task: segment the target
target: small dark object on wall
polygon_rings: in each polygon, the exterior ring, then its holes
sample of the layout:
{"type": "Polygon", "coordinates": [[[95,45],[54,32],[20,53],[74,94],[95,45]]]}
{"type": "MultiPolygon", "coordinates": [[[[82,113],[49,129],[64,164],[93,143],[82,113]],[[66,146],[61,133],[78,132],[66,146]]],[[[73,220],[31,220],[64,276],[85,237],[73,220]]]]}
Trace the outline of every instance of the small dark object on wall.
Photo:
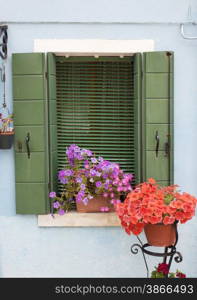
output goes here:
{"type": "Polygon", "coordinates": [[[6,59],[7,57],[7,48],[8,36],[7,32],[8,26],[6,25],[1,25],[0,28],[0,38],[2,38],[2,42],[0,44],[0,56],[2,59],[6,59]]]}
{"type": "Polygon", "coordinates": [[[12,146],[14,139],[14,135],[13,133],[7,134],[9,133],[4,134],[0,133],[0,149],[10,149],[12,146]]]}

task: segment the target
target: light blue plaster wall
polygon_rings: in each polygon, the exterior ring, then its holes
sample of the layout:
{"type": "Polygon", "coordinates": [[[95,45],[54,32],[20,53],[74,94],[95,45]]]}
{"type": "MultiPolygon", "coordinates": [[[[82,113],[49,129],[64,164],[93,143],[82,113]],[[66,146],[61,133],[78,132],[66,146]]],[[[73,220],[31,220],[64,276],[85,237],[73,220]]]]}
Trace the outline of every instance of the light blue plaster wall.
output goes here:
{"type": "MultiPolygon", "coordinates": [[[[187,21],[187,13],[188,5],[192,4],[192,17],[194,22],[197,18],[197,1],[181,0],[172,1],[154,0],[119,0],[109,1],[99,0],[95,1],[87,0],[82,1],[78,0],[67,1],[59,0],[53,1],[49,0],[28,2],[24,0],[20,0],[16,2],[9,0],[5,2],[0,0],[1,7],[0,14],[0,20],[8,22],[9,30],[8,59],[6,65],[7,74],[6,90],[9,107],[12,108],[11,60],[11,54],[15,52],[32,52],[34,39],[58,38],[86,39],[153,39],[155,43],[155,50],[170,50],[175,51],[175,182],[190,193],[197,195],[197,157],[196,153],[197,145],[197,120],[196,116],[197,108],[197,40],[185,40],[180,36],[179,22],[187,21]],[[46,21],[46,24],[32,23],[37,22],[46,21]]],[[[25,216],[15,215],[14,159],[13,150],[0,150],[0,277],[138,277],[145,277],[145,270],[141,255],[135,256],[130,254],[130,245],[136,241],[135,237],[129,237],[119,228],[37,228],[37,216],[25,216]]],[[[180,227],[181,238],[179,244],[179,249],[184,256],[184,260],[180,267],[190,277],[197,277],[197,259],[196,255],[197,237],[197,222],[196,217],[191,221],[180,227]]],[[[186,32],[197,35],[197,28],[188,27],[186,32]]],[[[155,259],[149,257],[150,267],[154,265],[155,259]]],[[[2,99],[2,86],[0,82],[0,99],[2,99]]]]}

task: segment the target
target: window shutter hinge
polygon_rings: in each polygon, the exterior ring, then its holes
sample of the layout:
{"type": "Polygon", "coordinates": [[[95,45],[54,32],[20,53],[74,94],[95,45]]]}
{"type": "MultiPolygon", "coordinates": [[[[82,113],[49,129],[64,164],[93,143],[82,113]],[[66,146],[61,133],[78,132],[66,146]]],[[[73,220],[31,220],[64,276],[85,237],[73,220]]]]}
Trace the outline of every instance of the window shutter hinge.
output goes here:
{"type": "Polygon", "coordinates": [[[45,71],[45,77],[47,80],[48,75],[47,71],[46,73],[45,71]]]}

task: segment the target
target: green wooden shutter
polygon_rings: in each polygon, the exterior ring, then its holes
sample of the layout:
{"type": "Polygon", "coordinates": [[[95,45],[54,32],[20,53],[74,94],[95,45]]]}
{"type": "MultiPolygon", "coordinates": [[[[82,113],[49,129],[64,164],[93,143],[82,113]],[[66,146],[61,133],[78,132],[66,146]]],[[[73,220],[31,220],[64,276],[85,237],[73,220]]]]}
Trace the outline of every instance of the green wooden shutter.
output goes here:
{"type": "Polygon", "coordinates": [[[142,149],[143,177],[143,181],[150,177],[154,178],[162,184],[167,185],[173,182],[173,53],[169,52],[151,52],[149,53],[144,53],[143,58],[143,91],[142,114],[143,125],[142,132],[142,149]],[[158,156],[156,153],[156,136],[157,132],[159,137],[159,147],[158,156]]]}
{"type": "Polygon", "coordinates": [[[47,121],[48,117],[46,95],[45,62],[45,56],[41,53],[31,53],[21,54],[13,54],[13,87],[14,109],[14,119],[16,135],[15,136],[15,167],[16,189],[16,212],[20,214],[43,214],[49,211],[48,190],[48,184],[49,180],[48,175],[48,138],[47,121]],[[30,157],[28,158],[25,140],[29,132],[30,140],[29,144],[30,148],[30,157]]]}
{"type": "Polygon", "coordinates": [[[49,122],[48,120],[49,130],[49,163],[50,185],[50,191],[56,191],[57,189],[57,117],[56,110],[57,112],[56,105],[56,59],[54,54],[52,53],[48,53],[47,56],[47,66],[48,92],[49,122]]]}
{"type": "Polygon", "coordinates": [[[57,116],[58,124],[57,128],[58,156],[58,166],[60,170],[65,164],[65,151],[66,147],[73,143],[77,144],[81,147],[87,148],[102,156],[106,159],[119,163],[122,168],[128,172],[134,172],[135,165],[134,142],[134,68],[132,57],[101,57],[97,58],[91,57],[57,57],[57,116]]]}

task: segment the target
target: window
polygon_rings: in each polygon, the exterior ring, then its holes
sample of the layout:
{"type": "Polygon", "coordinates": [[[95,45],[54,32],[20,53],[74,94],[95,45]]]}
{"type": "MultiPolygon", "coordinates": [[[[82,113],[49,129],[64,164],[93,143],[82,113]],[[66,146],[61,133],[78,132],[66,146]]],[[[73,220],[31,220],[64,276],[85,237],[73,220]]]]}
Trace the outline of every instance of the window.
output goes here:
{"type": "Polygon", "coordinates": [[[57,156],[58,162],[58,169],[62,169],[65,164],[65,149],[71,144],[76,144],[83,148],[91,149],[97,156],[102,156],[106,159],[120,164],[124,171],[134,173],[134,81],[133,57],[127,57],[123,58],[117,57],[101,57],[97,58],[91,57],[72,57],[68,58],[60,57],[56,57],[56,69],[57,111],[57,146],[58,152],[57,156]]]}
{"type": "Polygon", "coordinates": [[[57,186],[57,169],[63,165],[65,146],[71,143],[76,143],[91,149],[107,158],[120,161],[124,169],[135,173],[137,183],[149,177],[154,177],[163,184],[168,184],[173,181],[173,147],[172,140],[173,126],[172,122],[173,76],[173,55],[169,52],[151,52],[142,54],[138,53],[130,57],[74,58],[67,58],[57,57],[51,53],[47,53],[47,61],[44,53],[13,54],[13,89],[16,136],[15,140],[16,182],[16,207],[17,213],[30,214],[46,214],[50,208],[48,197],[48,192],[57,186]],[[27,155],[25,138],[30,133],[30,159],[27,155]],[[159,137],[159,148],[156,152],[156,133],[159,137]],[[116,124],[116,131],[113,129],[116,124]]]}

